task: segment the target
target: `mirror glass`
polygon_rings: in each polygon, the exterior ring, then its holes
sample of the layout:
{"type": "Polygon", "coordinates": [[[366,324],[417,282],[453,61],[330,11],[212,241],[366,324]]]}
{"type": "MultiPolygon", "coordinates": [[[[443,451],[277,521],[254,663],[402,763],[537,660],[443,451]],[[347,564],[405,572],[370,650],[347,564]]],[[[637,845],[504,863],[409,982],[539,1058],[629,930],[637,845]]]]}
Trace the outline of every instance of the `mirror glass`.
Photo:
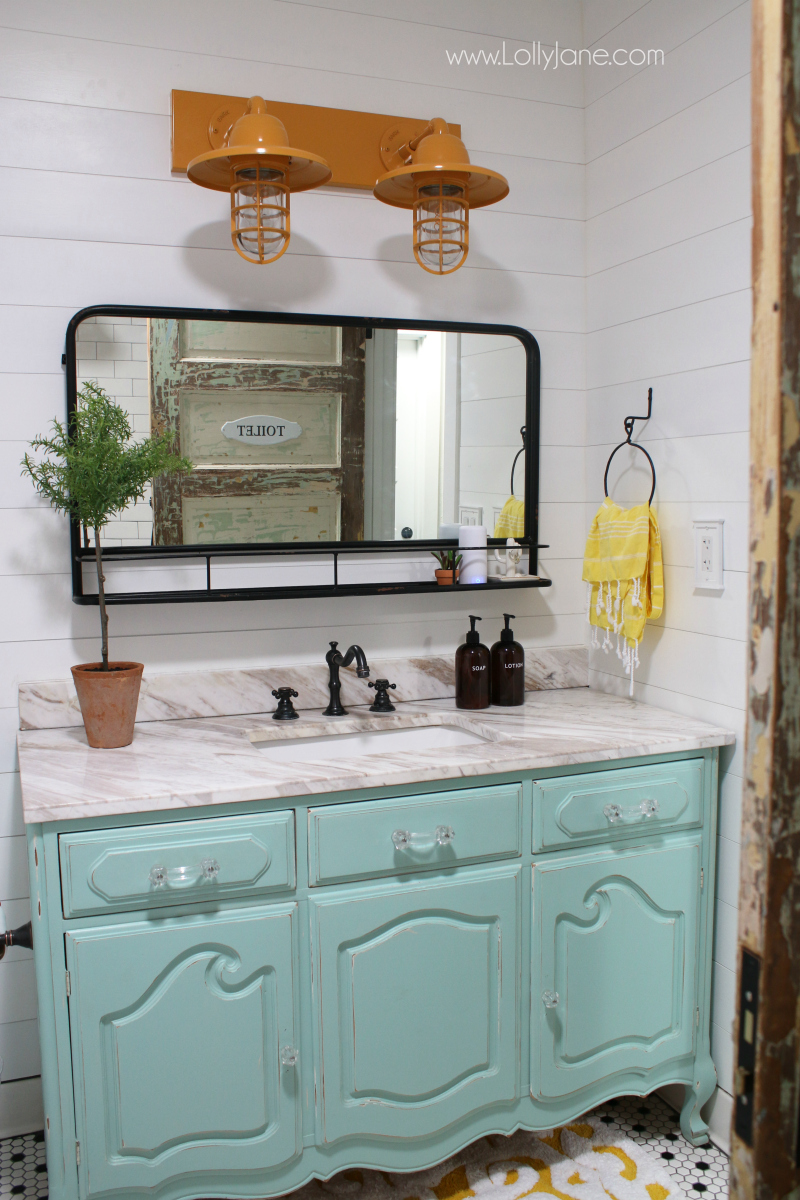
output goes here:
{"type": "MultiPolygon", "coordinates": [[[[520,339],[502,334],[336,325],[95,315],[82,320],[76,335],[77,385],[96,380],[127,412],[136,437],[168,429],[180,453],[193,460],[191,475],[156,480],[149,494],[109,523],[101,536],[108,547],[403,542],[453,536],[456,524],[486,525],[489,536],[508,536],[506,517],[513,512],[519,524],[524,509],[525,457],[521,432],[526,423],[526,350],[520,339]]],[[[84,531],[83,546],[91,546],[91,531],[84,531]]]]}

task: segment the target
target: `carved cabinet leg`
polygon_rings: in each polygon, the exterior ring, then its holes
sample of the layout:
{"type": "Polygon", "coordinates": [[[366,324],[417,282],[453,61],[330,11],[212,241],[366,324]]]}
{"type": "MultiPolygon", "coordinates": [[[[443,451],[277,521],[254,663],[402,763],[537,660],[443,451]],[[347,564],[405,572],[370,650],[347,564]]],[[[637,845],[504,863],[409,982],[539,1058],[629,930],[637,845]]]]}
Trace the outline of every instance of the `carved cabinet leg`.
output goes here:
{"type": "Polygon", "coordinates": [[[684,1102],[680,1117],[680,1126],[684,1137],[694,1146],[700,1146],[708,1143],[708,1124],[701,1118],[701,1110],[711,1097],[716,1087],[716,1071],[710,1055],[696,1059],[694,1083],[685,1087],[684,1102]]]}

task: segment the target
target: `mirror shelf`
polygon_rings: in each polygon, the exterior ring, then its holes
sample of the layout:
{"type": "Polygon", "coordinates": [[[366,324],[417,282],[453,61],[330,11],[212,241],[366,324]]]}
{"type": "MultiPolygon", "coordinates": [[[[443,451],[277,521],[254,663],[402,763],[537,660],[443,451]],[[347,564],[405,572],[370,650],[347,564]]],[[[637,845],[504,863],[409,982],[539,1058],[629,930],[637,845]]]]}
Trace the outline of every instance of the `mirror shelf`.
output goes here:
{"type": "MultiPolygon", "coordinates": [[[[149,603],[372,594],[550,586],[537,575],[540,356],[535,338],[526,330],[510,326],[365,317],[131,306],[97,306],[77,312],[68,325],[65,356],[68,414],[75,410],[83,384],[95,381],[126,412],[135,438],[167,430],[175,450],[194,464],[188,476],[155,480],[144,500],[117,515],[101,533],[109,603],[149,603]],[[431,552],[457,546],[456,529],[462,524],[487,526],[490,568],[500,569],[493,554],[511,534],[524,549],[523,578],[477,585],[438,586],[431,552]]],[[[73,600],[96,605],[95,549],[90,532],[71,523],[73,600]]]]}

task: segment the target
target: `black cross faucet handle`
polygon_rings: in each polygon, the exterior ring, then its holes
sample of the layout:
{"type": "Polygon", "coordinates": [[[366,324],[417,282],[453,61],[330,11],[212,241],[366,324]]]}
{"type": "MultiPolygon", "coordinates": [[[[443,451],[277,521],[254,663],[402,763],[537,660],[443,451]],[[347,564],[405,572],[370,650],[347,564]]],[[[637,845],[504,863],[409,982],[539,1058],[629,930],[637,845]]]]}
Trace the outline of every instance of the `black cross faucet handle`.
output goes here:
{"type": "Polygon", "coordinates": [[[299,715],[294,708],[292,702],[292,698],[298,698],[298,692],[290,687],[283,687],[272,690],[272,694],[278,701],[278,706],[276,711],[273,715],[274,720],[282,721],[298,719],[299,715]]]}
{"type": "Polygon", "coordinates": [[[376,695],[373,703],[370,707],[369,711],[379,713],[386,713],[395,711],[395,706],[391,703],[388,693],[389,689],[396,690],[396,684],[389,683],[388,679],[379,679],[368,682],[368,687],[375,689],[376,695]]]}

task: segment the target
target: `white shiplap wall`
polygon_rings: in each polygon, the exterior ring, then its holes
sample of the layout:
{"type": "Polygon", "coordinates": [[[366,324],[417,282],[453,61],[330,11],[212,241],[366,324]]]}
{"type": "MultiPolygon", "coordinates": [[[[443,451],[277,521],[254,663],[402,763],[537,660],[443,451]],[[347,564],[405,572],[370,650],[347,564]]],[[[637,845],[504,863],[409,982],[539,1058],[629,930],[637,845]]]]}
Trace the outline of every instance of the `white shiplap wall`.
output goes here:
{"type": "MultiPolygon", "coordinates": [[[[97,656],[97,611],[72,606],[65,523],[40,504],[17,468],[27,441],[65,413],[61,361],[66,323],[78,308],[98,303],[208,306],[490,321],[524,325],[539,338],[543,361],[541,534],[551,546],[541,566],[555,580],[551,591],[518,593],[516,635],[526,644],[577,644],[584,639],[579,565],[584,539],[584,301],[583,88],[579,74],[447,66],[446,49],[499,49],[503,37],[578,45],[581,35],[580,0],[510,0],[489,7],[478,0],[340,0],[239,0],[224,12],[211,0],[70,0],[31,0],[23,6],[0,1],[2,76],[0,163],[2,272],[0,300],[0,544],[4,665],[0,682],[0,897],[11,923],[26,920],[28,888],[14,741],[18,681],[67,676],[70,664],[97,656]],[[225,198],[171,177],[169,97],[171,88],[272,96],[283,100],[460,121],[472,158],[509,176],[510,198],[473,216],[469,264],[454,276],[437,280],[415,266],[410,251],[410,218],[361,194],[319,191],[294,198],[292,247],[278,263],[261,270],[245,264],[230,247],[225,198]]],[[[465,631],[466,600],[404,597],[365,603],[330,600],[114,609],[111,619],[112,654],[145,662],[150,672],[318,659],[331,635],[381,654],[452,652],[465,631]]],[[[25,951],[12,951],[0,966],[0,1048],[7,1081],[39,1072],[32,961],[25,951]]],[[[500,623],[501,597],[484,603],[487,632],[500,623]]]]}
{"type": "MultiPolygon", "coordinates": [[[[750,187],[749,4],[734,0],[700,0],[696,3],[585,0],[586,43],[661,47],[666,51],[663,69],[587,73],[586,117],[587,197],[587,495],[592,511],[602,497],[603,468],[612,446],[624,438],[623,416],[645,411],[647,386],[654,386],[653,419],[635,429],[654,457],[658,472],[656,507],[663,535],[666,604],[662,618],[646,632],[637,684],[637,696],[654,704],[713,720],[737,731],[737,748],[723,751],[716,915],[712,1047],[721,1088],[732,1091],[736,921],[746,669],[751,191],[750,187]],[[694,590],[692,519],[724,518],[724,592],[720,595],[694,590]]],[[[645,498],[650,477],[627,450],[612,493],[624,503],[645,498]]],[[[591,653],[592,685],[615,692],[626,686],[617,658],[591,653]]]]}
{"type": "MultiPolygon", "coordinates": [[[[511,468],[522,445],[520,430],[525,422],[525,352],[518,340],[507,336],[461,335],[460,480],[460,505],[477,507],[481,514],[481,520],[492,537],[498,516],[510,495],[511,468]]],[[[525,461],[523,456],[517,462],[514,477],[515,492],[518,498],[524,491],[525,461]]],[[[490,564],[490,573],[494,573],[495,560],[490,564]]]]}

